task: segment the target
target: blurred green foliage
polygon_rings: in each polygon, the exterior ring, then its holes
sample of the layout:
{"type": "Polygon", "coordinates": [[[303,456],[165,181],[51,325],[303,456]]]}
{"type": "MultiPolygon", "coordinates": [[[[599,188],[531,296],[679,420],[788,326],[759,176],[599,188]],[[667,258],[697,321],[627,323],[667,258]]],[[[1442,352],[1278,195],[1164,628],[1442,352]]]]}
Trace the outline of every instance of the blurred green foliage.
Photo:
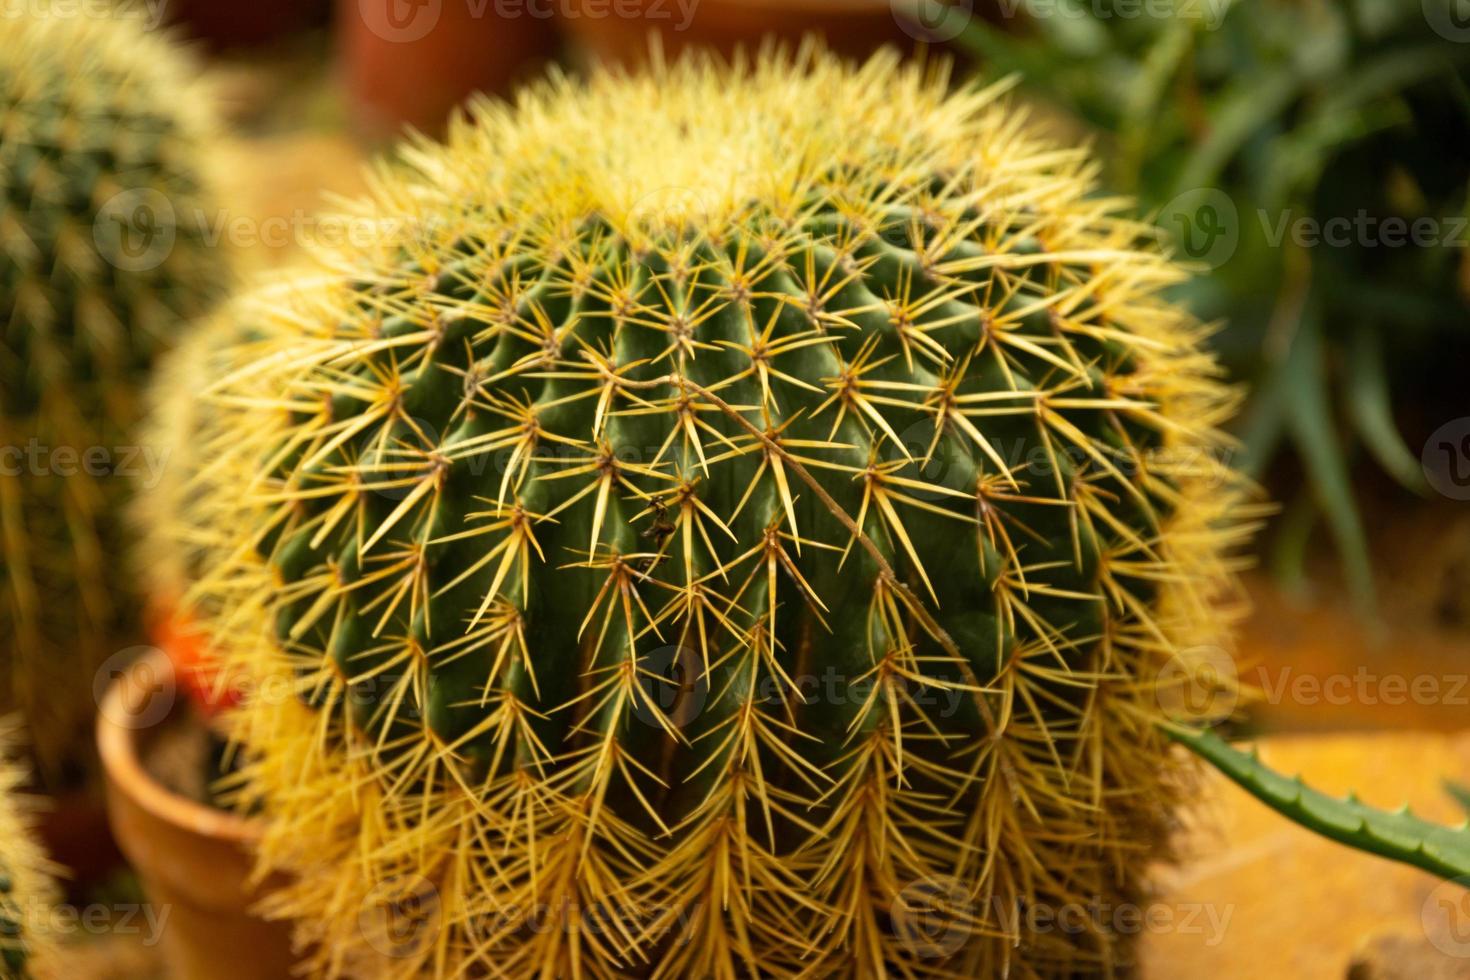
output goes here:
{"type": "Polygon", "coordinates": [[[1201,316],[1226,324],[1216,342],[1231,370],[1253,388],[1242,431],[1246,468],[1256,475],[1283,461],[1273,488],[1287,502],[1273,542],[1273,566],[1287,581],[1300,579],[1308,535],[1323,520],[1331,531],[1352,593],[1365,606],[1372,603],[1373,579],[1361,507],[1351,476],[1363,455],[1411,491],[1424,492],[1417,447],[1405,443],[1397,417],[1447,365],[1462,397],[1470,383],[1470,230],[1466,226],[1470,173],[1470,0],[1245,0],[995,0],[991,21],[968,15],[961,6],[926,21],[963,28],[954,42],[991,75],[1019,73],[1024,91],[1062,109],[1095,133],[1109,188],[1135,195],[1183,257],[1208,270],[1188,287],[1188,299],[1201,316]]]}

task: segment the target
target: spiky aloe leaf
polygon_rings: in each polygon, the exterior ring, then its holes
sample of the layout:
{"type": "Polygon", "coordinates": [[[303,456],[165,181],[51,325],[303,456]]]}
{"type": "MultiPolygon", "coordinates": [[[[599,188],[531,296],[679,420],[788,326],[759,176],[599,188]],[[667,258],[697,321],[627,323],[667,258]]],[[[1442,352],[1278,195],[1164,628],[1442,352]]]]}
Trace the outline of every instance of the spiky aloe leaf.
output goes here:
{"type": "Polygon", "coordinates": [[[289,875],[271,910],[296,917],[325,974],[391,946],[393,909],[419,909],[428,930],[361,971],[372,976],[1045,976],[1108,971],[1128,959],[1127,940],[1104,928],[1064,933],[1034,926],[1033,910],[1135,900],[1186,774],[1154,722],[1166,715],[1161,676],[1184,647],[1218,638],[1239,500],[1218,427],[1234,403],[1202,345],[1207,330],[1163,294],[1183,277],[1141,227],[1092,194],[1086,155],[1037,139],[995,88],[951,90],[945,77],[883,57],[857,68],[811,50],[734,68],[695,58],[634,78],[561,79],[526,92],[516,108],[482,104],[443,146],[416,142],[363,211],[384,236],[326,258],[325,273],[245,315],[243,330],[270,339],[206,394],[210,432],[198,440],[212,534],[192,596],[252,693],[237,721],[250,761],[245,796],[270,814],[262,860],[289,875]]]}
{"type": "Polygon", "coordinates": [[[1457,781],[1446,779],[1444,783],[1445,791],[1470,815],[1470,787],[1457,781]]]}
{"type": "Polygon", "coordinates": [[[1306,786],[1301,776],[1287,777],[1264,765],[1256,751],[1246,752],[1236,749],[1212,731],[1199,731],[1169,727],[1169,735],[1186,746],[1262,802],[1310,830],[1360,850],[1409,864],[1449,879],[1470,877],[1470,822],[1454,828],[1424,820],[1404,808],[1391,812],[1364,804],[1352,794],[1341,800],[1306,786]]]}
{"type": "Polygon", "coordinates": [[[156,352],[167,347],[182,321],[204,310],[226,284],[221,250],[205,240],[214,207],[209,166],[215,138],[195,68],[168,41],[145,28],[140,16],[49,13],[44,2],[8,10],[0,18],[0,709],[23,712],[43,775],[54,781],[72,775],[89,755],[85,736],[94,707],[90,680],[102,658],[136,641],[139,599],[118,567],[127,546],[120,511],[132,477],[148,478],[162,463],[135,438],[143,383],[156,352]]]}

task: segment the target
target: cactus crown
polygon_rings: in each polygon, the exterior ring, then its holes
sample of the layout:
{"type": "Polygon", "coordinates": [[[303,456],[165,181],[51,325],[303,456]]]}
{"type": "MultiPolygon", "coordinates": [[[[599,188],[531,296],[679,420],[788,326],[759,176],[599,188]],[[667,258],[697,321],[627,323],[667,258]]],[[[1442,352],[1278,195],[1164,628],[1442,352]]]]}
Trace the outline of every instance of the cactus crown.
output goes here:
{"type": "Polygon", "coordinates": [[[149,363],[183,318],[200,312],[224,283],[203,238],[211,131],[192,66],[164,39],[148,34],[136,18],[44,15],[0,16],[0,454],[0,659],[0,705],[24,712],[47,775],[55,775],[95,706],[85,685],[80,697],[60,696],[128,637],[130,604],[116,598],[119,577],[106,564],[123,551],[117,508],[128,470],[148,467],[128,428],[140,413],[139,390],[149,363]]]}
{"type": "Polygon", "coordinates": [[[276,304],[258,362],[215,386],[214,473],[238,466],[216,520],[229,537],[195,597],[217,609],[215,637],[259,688],[239,721],[252,757],[247,793],[273,816],[263,859],[296,875],[275,909],[304,917],[327,970],[392,947],[384,975],[489,971],[517,976],[992,975],[1105,968],[1124,957],[1106,929],[1068,935],[1030,929],[1025,910],[1130,896],[1164,839],[1181,774],[1158,731],[1157,675],[1185,646],[1215,635],[1235,484],[1216,453],[1231,400],[1200,345],[1206,330],[1159,295],[1182,276],[1108,200],[1092,197],[1087,156],[1037,140],[996,88],[950,92],[946,77],[881,56],[857,69],[810,49],[731,68],[692,58],[636,78],[553,79],[511,107],[482,104],[440,146],[418,141],[403,153],[412,175],[381,175],[372,213],[392,236],[335,258],[334,270],[276,304]],[[433,917],[417,943],[381,926],[382,910],[433,917]],[[937,906],[946,924],[936,935],[914,925],[937,906]]]}

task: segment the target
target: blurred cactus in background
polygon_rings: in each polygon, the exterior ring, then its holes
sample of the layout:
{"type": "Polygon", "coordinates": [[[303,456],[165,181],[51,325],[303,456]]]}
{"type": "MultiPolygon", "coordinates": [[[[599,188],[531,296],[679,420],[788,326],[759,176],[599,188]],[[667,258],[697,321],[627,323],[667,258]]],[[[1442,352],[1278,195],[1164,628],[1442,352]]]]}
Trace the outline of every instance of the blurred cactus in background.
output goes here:
{"type": "Polygon", "coordinates": [[[163,395],[160,425],[197,444],[195,496],[169,535],[196,543],[189,602],[252,692],[237,720],[247,759],[242,800],[268,815],[263,869],[288,872],[270,910],[299,918],[317,972],[407,976],[1058,976],[1117,969],[1130,959],[1126,935],[1034,929],[1026,910],[1136,898],[1146,864],[1163,855],[1191,770],[1163,736],[1175,667],[1220,638],[1234,597],[1229,552],[1249,530],[1219,428],[1235,402],[1202,346],[1208,330],[1160,295],[1183,278],[1116,199],[1095,196],[1088,155],[1036,139],[995,88],[951,90],[945,74],[880,57],[858,69],[812,49],[734,69],[692,58],[634,78],[553,79],[509,106],[481,103],[442,146],[419,140],[402,151],[409,174],[383,174],[364,214],[382,230],[375,243],[329,257],[329,272],[235,314],[243,344],[192,407],[163,395]]]}
{"type": "Polygon", "coordinates": [[[59,899],[53,877],[56,872],[33,839],[32,832],[37,817],[35,802],[22,791],[30,776],[18,760],[21,754],[16,719],[0,719],[0,976],[8,980],[59,980],[50,939],[43,931],[47,924],[46,909],[59,899]]]}
{"type": "Polygon", "coordinates": [[[124,559],[121,504],[131,480],[151,480],[166,463],[137,441],[133,426],[141,411],[140,387],[156,354],[170,344],[182,320],[204,311],[228,283],[221,255],[207,241],[212,202],[209,168],[215,137],[194,64],[134,16],[97,17],[73,9],[69,15],[7,13],[0,24],[0,475],[0,707],[24,714],[43,775],[51,781],[71,778],[86,755],[94,670],[108,655],[138,640],[138,603],[124,559]]]}
{"type": "Polygon", "coordinates": [[[233,418],[202,393],[227,382],[238,392],[243,382],[237,373],[257,367],[279,350],[274,312],[281,301],[310,286],[310,279],[292,280],[289,274],[281,284],[241,290],[187,330],[175,348],[160,358],[145,393],[146,410],[139,428],[142,440],[170,461],[153,484],[137,494],[129,509],[135,535],[134,568],[152,602],[187,616],[195,585],[203,575],[208,557],[237,542],[238,529],[230,526],[231,514],[244,488],[230,482],[236,475],[220,466],[240,436],[229,428],[233,418]]]}
{"type": "Polygon", "coordinates": [[[222,550],[240,546],[237,514],[244,489],[240,474],[223,465],[240,435],[229,426],[236,420],[202,392],[227,382],[239,397],[249,376],[279,351],[273,312],[280,299],[309,284],[286,277],[282,284],[241,290],[192,327],[174,350],[160,359],[147,392],[147,409],[140,429],[142,442],[169,460],[156,481],[138,492],[129,509],[133,532],[132,570],[147,597],[146,605],[163,618],[154,629],[192,702],[210,715],[236,702],[239,691],[210,654],[199,622],[210,619],[217,607],[195,587],[222,550]],[[210,608],[204,611],[194,608],[202,601],[210,608]]]}

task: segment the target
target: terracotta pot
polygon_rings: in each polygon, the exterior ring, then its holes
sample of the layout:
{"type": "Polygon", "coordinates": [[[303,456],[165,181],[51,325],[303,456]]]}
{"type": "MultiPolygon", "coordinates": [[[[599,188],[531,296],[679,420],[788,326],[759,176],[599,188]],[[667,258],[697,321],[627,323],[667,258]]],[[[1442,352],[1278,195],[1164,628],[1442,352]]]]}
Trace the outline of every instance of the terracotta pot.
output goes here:
{"type": "Polygon", "coordinates": [[[151,902],[167,914],[161,940],[173,977],[182,980],[280,980],[290,976],[294,962],[287,923],[268,922],[247,913],[260,894],[247,883],[251,869],[250,847],[260,833],[256,823],[178,796],[161,785],[146,770],[142,761],[163,724],[187,709],[187,702],[178,696],[170,660],[157,650],[135,661],[111,688],[102,702],[97,725],[98,746],[107,780],[109,816],[119,845],[138,873],[151,902]]]}
{"type": "Polygon", "coordinates": [[[633,67],[647,59],[651,34],[658,34],[665,52],[672,55],[689,46],[710,47],[728,56],[739,46],[753,51],[769,35],[796,44],[806,33],[820,34],[836,52],[859,58],[888,43],[910,49],[918,39],[904,30],[895,16],[892,0],[563,0],[562,24],[581,49],[599,62],[633,67]]]}
{"type": "Polygon", "coordinates": [[[336,27],[348,92],[357,125],[363,135],[378,138],[396,135],[406,124],[430,133],[442,131],[451,109],[476,92],[508,95],[515,83],[534,76],[559,49],[554,21],[533,4],[514,4],[487,0],[337,0],[336,27]]]}

